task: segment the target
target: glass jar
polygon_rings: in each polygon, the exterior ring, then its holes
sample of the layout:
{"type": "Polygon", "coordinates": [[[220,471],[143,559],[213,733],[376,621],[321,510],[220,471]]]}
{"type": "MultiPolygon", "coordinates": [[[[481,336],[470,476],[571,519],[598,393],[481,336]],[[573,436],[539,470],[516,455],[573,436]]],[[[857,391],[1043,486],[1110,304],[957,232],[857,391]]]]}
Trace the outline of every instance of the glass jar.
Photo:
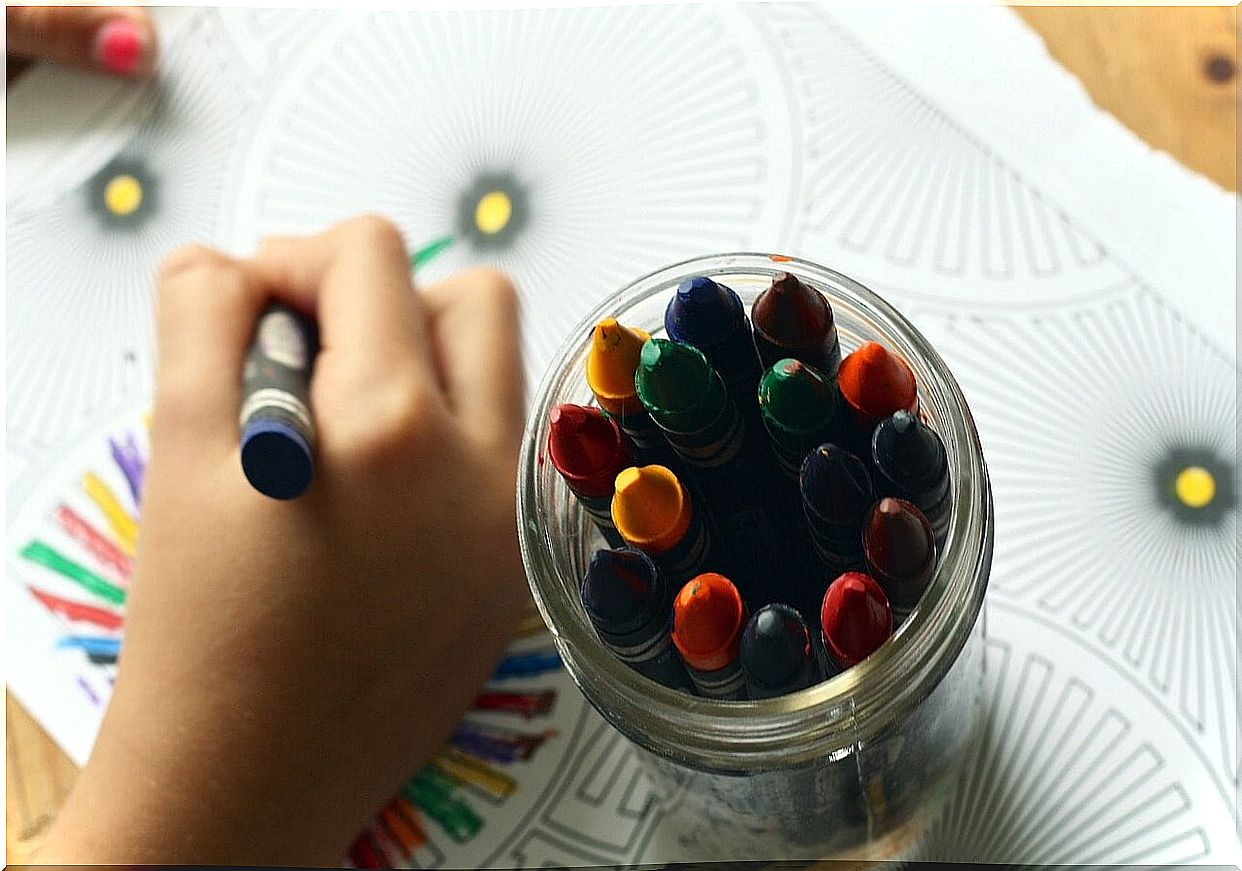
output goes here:
{"type": "Polygon", "coordinates": [[[539,390],[525,435],[518,485],[518,519],[522,553],[532,592],[572,678],[599,713],[636,745],[658,788],[677,798],[679,819],[686,832],[678,859],[900,858],[921,840],[982,717],[984,601],[993,550],[993,512],[987,471],[975,426],[958,384],[929,342],[887,302],[849,277],[809,262],[774,255],[738,253],[696,259],[661,269],[616,292],[593,310],[552,365],[539,390]],[[937,575],[913,612],[887,643],[863,662],[818,685],[779,698],[739,702],[692,697],[650,681],[620,662],[600,643],[580,604],[579,585],[594,549],[606,545],[545,456],[550,410],[561,402],[594,403],[583,373],[593,324],[607,316],[662,336],[664,308],[682,279],[705,274],[735,290],[748,307],[779,272],[789,272],[826,294],[832,306],[844,356],[868,339],[878,341],[905,358],[917,378],[921,413],[940,435],[947,451],[954,501],[937,575]]]}

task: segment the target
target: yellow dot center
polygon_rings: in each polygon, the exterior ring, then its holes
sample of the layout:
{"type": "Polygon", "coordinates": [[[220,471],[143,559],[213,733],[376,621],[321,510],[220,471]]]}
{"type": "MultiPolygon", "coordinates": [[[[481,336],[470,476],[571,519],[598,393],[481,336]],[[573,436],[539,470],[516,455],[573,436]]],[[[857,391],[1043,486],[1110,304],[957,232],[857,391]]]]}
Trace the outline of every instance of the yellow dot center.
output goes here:
{"type": "Polygon", "coordinates": [[[140,207],[143,197],[143,192],[141,184],[136,178],[130,175],[119,175],[109,181],[104,191],[104,203],[109,212],[119,217],[125,217],[131,215],[140,207]]]}
{"type": "Polygon", "coordinates": [[[1198,466],[1191,466],[1182,470],[1177,476],[1175,483],[1175,492],[1178,499],[1187,506],[1196,509],[1205,507],[1214,499],[1216,485],[1213,475],[1207,470],[1198,466]]]}
{"type": "Polygon", "coordinates": [[[479,201],[476,207],[475,218],[477,228],[485,235],[492,235],[503,230],[510,220],[512,213],[512,203],[508,194],[500,190],[487,193],[479,201]]]}

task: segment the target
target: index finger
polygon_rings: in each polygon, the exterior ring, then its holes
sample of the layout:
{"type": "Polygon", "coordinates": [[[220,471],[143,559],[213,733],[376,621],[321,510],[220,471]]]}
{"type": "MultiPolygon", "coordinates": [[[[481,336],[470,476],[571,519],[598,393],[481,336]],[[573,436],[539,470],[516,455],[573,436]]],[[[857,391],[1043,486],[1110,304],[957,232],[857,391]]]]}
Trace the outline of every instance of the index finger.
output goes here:
{"type": "Polygon", "coordinates": [[[266,239],[251,265],[282,301],[318,318],[321,360],[345,360],[354,374],[364,378],[380,378],[413,364],[416,373],[434,384],[434,365],[428,343],[427,316],[419,297],[413,292],[408,255],[400,232],[388,221],[371,215],[343,222],[316,236],[266,239]]]}

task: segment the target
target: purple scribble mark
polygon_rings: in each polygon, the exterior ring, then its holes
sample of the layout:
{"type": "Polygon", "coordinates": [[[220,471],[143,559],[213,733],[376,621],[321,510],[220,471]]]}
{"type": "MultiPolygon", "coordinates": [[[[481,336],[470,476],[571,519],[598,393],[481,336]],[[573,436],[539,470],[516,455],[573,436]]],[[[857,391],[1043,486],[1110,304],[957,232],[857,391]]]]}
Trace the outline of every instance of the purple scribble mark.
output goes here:
{"type": "Polygon", "coordinates": [[[78,684],[85,692],[95,706],[100,706],[101,702],[99,698],[92,688],[83,676],[79,675],[77,680],[78,684]]]}
{"type": "Polygon", "coordinates": [[[145,461],[134,437],[132,432],[127,432],[124,446],[109,436],[109,443],[112,457],[125,476],[136,508],[140,505],[140,496],[145,470],[145,461]]]}

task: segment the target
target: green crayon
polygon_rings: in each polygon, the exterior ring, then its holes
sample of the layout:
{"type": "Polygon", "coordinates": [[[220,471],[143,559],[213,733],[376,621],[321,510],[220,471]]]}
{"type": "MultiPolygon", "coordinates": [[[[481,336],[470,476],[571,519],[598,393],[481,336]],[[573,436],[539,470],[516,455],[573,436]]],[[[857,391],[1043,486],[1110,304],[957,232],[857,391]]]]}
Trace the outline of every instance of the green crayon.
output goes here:
{"type": "Polygon", "coordinates": [[[760,382],[758,398],[762,419],[768,434],[769,444],[780,468],[789,479],[797,481],[804,458],[820,444],[831,441],[839,402],[835,384],[813,367],[791,357],[779,361],[766,371],[760,382]]]}

